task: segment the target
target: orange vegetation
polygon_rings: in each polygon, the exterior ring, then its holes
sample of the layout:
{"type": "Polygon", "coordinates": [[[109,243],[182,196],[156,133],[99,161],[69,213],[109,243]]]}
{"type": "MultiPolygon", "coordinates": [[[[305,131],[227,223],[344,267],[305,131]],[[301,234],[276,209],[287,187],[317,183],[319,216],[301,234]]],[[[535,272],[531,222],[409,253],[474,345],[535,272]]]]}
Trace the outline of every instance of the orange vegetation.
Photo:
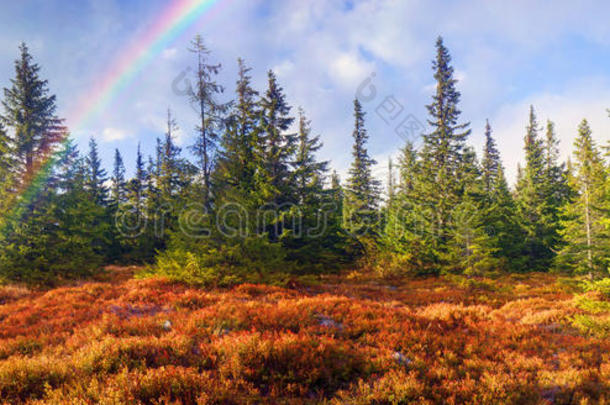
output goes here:
{"type": "MultiPolygon", "coordinates": [[[[425,404],[448,403],[529,404],[608,403],[610,399],[610,340],[605,334],[590,333],[573,325],[575,317],[589,314],[578,302],[588,295],[574,293],[573,285],[548,274],[506,277],[498,280],[441,278],[399,282],[392,285],[376,280],[328,278],[317,284],[293,284],[291,289],[260,285],[243,285],[225,290],[201,290],[160,279],[134,280],[124,276],[41,292],[15,287],[0,287],[0,398],[7,403],[133,404],[184,403],[322,403],[337,404],[404,403],[425,404]]],[[[607,317],[603,312],[593,316],[607,317]]]]}

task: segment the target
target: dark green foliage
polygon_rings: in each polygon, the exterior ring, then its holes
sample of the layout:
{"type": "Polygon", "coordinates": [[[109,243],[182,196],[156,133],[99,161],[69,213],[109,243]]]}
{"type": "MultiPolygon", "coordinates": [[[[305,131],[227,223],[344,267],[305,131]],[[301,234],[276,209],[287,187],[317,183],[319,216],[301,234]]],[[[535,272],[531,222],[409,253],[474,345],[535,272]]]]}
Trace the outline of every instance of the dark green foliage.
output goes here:
{"type": "Polygon", "coordinates": [[[533,106],[530,108],[529,121],[525,138],[525,156],[526,166],[521,172],[516,187],[516,202],[520,223],[525,235],[521,254],[524,259],[524,270],[543,270],[548,269],[554,256],[554,252],[558,246],[559,240],[557,220],[558,211],[564,199],[563,169],[557,164],[556,142],[554,137],[553,128],[550,123],[547,132],[546,143],[539,135],[539,128],[533,106]]]}
{"type": "Polygon", "coordinates": [[[365,114],[358,99],[354,99],[354,122],[352,155],[353,159],[349,171],[349,176],[343,191],[343,226],[350,235],[358,248],[368,255],[379,231],[379,216],[380,182],[372,176],[372,166],[377,162],[369,156],[367,148],[368,136],[364,121],[365,114]]]}
{"type": "Polygon", "coordinates": [[[118,210],[121,205],[125,202],[126,198],[126,190],[125,169],[122,157],[119,150],[115,149],[114,161],[113,166],[111,181],[111,202],[110,204],[113,209],[118,210]]]}
{"type": "Polygon", "coordinates": [[[573,196],[570,202],[564,206],[562,211],[561,232],[566,244],[557,257],[556,261],[560,268],[565,267],[583,273],[607,274],[607,256],[610,249],[610,242],[607,238],[607,232],[604,228],[604,221],[607,221],[607,212],[604,212],[604,200],[607,196],[606,185],[608,181],[601,152],[592,138],[592,133],[587,121],[583,120],[580,124],[577,137],[574,143],[574,164],[570,170],[568,183],[573,191],[573,196]]]}
{"type": "Polygon", "coordinates": [[[296,205],[293,213],[297,223],[283,239],[283,246],[287,248],[289,260],[294,260],[298,265],[305,266],[309,272],[314,265],[319,271],[328,271],[336,266],[339,260],[337,250],[339,241],[337,237],[339,219],[336,215],[338,207],[333,195],[336,190],[325,190],[324,185],[328,171],[328,162],[317,160],[315,154],[322,146],[319,136],[311,136],[311,123],[300,109],[299,114],[296,155],[293,164],[292,180],[294,189],[296,205]]]}
{"type": "Polygon", "coordinates": [[[487,196],[490,196],[494,193],[495,189],[494,185],[498,179],[498,173],[501,168],[500,156],[496,146],[495,140],[492,136],[492,131],[488,120],[487,119],[485,130],[485,146],[483,154],[482,167],[482,171],[483,183],[485,188],[484,191],[487,196]]]}
{"type": "Polygon", "coordinates": [[[257,125],[259,110],[256,99],[258,92],[251,87],[250,68],[246,67],[245,61],[238,59],[239,75],[236,88],[236,94],[237,98],[232,110],[229,115],[225,132],[221,140],[221,147],[215,172],[215,183],[221,193],[230,190],[244,194],[253,187],[256,168],[255,155],[259,132],[257,125]]]}
{"type": "Polygon", "coordinates": [[[295,203],[294,187],[291,182],[290,164],[296,150],[297,140],[296,134],[286,132],[295,119],[290,115],[291,107],[287,104],[285,95],[282,88],[278,83],[274,72],[270,70],[268,74],[268,86],[264,96],[260,99],[259,104],[261,109],[259,125],[259,137],[256,151],[259,161],[259,167],[257,167],[257,182],[262,191],[259,196],[261,204],[274,204],[279,206],[285,203],[295,203]]]}
{"type": "Polygon", "coordinates": [[[20,56],[15,62],[15,76],[11,81],[11,88],[4,88],[4,99],[2,103],[4,111],[0,118],[6,126],[13,130],[12,144],[15,163],[14,169],[19,175],[21,183],[29,181],[41,164],[52,152],[54,147],[62,138],[65,132],[62,122],[55,115],[56,108],[55,95],[49,95],[48,82],[39,77],[40,67],[33,60],[26,45],[22,43],[19,48],[20,56]]]}
{"type": "Polygon", "coordinates": [[[17,220],[11,220],[5,230],[1,242],[3,248],[0,257],[0,274],[7,279],[40,284],[53,284],[56,280],[86,276],[97,270],[102,263],[107,229],[107,224],[104,220],[105,211],[91,199],[85,187],[86,175],[86,168],[74,145],[69,139],[64,145],[54,173],[48,187],[40,192],[33,201],[29,203],[24,215],[17,220]]]}
{"type": "Polygon", "coordinates": [[[415,184],[415,192],[419,204],[428,215],[423,216],[425,230],[434,237],[430,239],[433,255],[437,257],[441,266],[447,265],[445,256],[451,253],[446,248],[454,235],[453,224],[453,208],[460,207],[460,211],[457,215],[463,217],[465,206],[460,206],[466,187],[467,170],[474,169],[472,159],[464,153],[466,137],[470,134],[467,123],[459,123],[460,112],[458,105],[460,95],[455,86],[457,81],[453,77],[454,68],[450,65],[451,57],[441,38],[436,42],[437,54],[432,66],[436,83],[436,90],[431,104],[427,106],[429,115],[428,123],[433,131],[423,134],[423,143],[419,173],[419,178],[415,184]]]}
{"type": "Polygon", "coordinates": [[[97,144],[94,138],[91,138],[89,144],[89,152],[86,158],[87,169],[86,186],[96,204],[102,206],[106,205],[108,196],[108,190],[105,184],[107,180],[107,172],[102,168],[102,163],[99,157],[97,144]]]}
{"type": "Polygon", "coordinates": [[[424,275],[451,272],[473,276],[505,271],[547,270],[553,264],[557,269],[601,275],[610,271],[610,166],[593,140],[586,120],[581,123],[574,147],[574,165],[560,163],[558,143],[552,122],[548,122],[543,137],[532,106],[525,138],[525,166],[519,167],[516,189],[511,193],[489,121],[485,126],[485,144],[481,161],[467,143],[469,124],[461,121],[460,98],[449,52],[439,37],[432,66],[436,86],[428,111],[428,125],[420,151],[407,142],[395,162],[389,159],[387,199],[381,203],[379,180],[373,175],[374,160],[369,155],[364,109],[359,100],[354,99],[353,159],[344,186],[335,171],[329,177],[328,162],[316,159],[322,144],[301,108],[296,123],[286,96],[273,71],[267,72],[267,90],[259,94],[253,87],[249,69],[240,58],[234,102],[219,102],[223,89],[216,81],[221,66],[208,63],[209,52],[197,36],[191,49],[197,58],[196,80],[189,99],[198,111],[195,144],[190,147],[195,164],[186,159],[175,141],[177,124],[168,110],[166,135],[157,139],[155,153],[146,163],[138,144],[134,173],[129,177],[117,148],[110,177],[104,169],[95,140],[91,138],[86,156],[81,157],[55,113],[55,102],[24,44],[10,89],[5,89],[0,126],[0,243],[0,278],[43,284],[88,275],[106,263],[155,263],[146,271],[197,285],[228,285],[245,281],[283,282],[297,274],[327,272],[356,263],[370,265],[382,276],[424,275]],[[44,166],[44,181],[29,186],[44,166]]]}
{"type": "Polygon", "coordinates": [[[6,177],[0,190],[0,197],[4,203],[0,243],[0,275],[4,278],[28,282],[48,283],[58,278],[72,278],[89,274],[101,264],[104,242],[104,212],[91,197],[86,187],[87,168],[69,138],[65,141],[51,170],[49,181],[37,189],[22,193],[31,182],[42,165],[54,151],[59,141],[67,137],[66,129],[55,115],[55,96],[49,94],[47,82],[39,77],[39,66],[35,64],[26,46],[22,44],[20,48],[20,56],[15,63],[15,78],[11,80],[11,88],[4,89],[3,112],[0,120],[11,130],[11,137],[0,126],[0,151],[3,163],[0,169],[6,177]]]}

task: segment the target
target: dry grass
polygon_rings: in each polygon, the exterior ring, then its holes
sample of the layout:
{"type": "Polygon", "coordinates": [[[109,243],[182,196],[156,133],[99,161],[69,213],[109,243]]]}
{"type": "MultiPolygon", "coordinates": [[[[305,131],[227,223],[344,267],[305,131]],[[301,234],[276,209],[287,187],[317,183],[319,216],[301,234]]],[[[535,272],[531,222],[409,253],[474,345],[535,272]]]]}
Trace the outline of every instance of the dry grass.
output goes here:
{"type": "Polygon", "coordinates": [[[316,285],[293,284],[293,289],[258,285],[242,285],[229,290],[197,290],[161,279],[135,280],[129,278],[131,270],[113,269],[102,280],[43,292],[8,286],[0,288],[0,398],[7,403],[141,404],[312,403],[352,404],[387,403],[589,404],[610,402],[610,340],[603,334],[587,328],[583,320],[603,323],[608,317],[603,296],[577,295],[567,284],[550,275],[538,274],[493,280],[449,278],[397,282],[390,286],[374,279],[332,277],[316,285]]]}

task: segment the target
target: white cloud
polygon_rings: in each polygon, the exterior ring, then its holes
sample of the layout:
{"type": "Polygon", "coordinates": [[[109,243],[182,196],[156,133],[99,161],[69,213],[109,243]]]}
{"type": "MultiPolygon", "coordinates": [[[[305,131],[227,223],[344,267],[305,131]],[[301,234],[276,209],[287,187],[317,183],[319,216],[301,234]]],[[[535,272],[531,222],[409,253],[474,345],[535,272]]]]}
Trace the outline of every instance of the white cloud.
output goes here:
{"type": "Polygon", "coordinates": [[[171,60],[176,58],[178,54],[178,49],[176,48],[166,48],[168,49],[164,49],[161,54],[162,58],[167,60],[171,60]]]}
{"type": "Polygon", "coordinates": [[[103,141],[108,142],[110,142],[122,140],[126,138],[127,134],[124,130],[119,129],[115,128],[105,128],[102,132],[102,137],[103,141]]]}
{"type": "Polygon", "coordinates": [[[373,64],[367,62],[357,55],[353,53],[342,53],[337,55],[335,59],[331,63],[330,68],[331,78],[340,85],[353,91],[363,79],[373,72],[374,68],[373,64]]]}

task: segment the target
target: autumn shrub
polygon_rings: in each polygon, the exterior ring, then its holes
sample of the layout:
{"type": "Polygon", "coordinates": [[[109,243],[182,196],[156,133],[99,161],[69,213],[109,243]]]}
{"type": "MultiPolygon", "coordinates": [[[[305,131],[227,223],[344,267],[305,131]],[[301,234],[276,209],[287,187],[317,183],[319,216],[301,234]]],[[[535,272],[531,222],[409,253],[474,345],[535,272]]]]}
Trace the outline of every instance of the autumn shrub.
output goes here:
{"type": "Polygon", "coordinates": [[[337,404],[343,404],[347,403],[355,405],[382,404],[406,404],[411,403],[424,404],[428,404],[432,403],[423,396],[425,392],[425,386],[417,377],[417,373],[399,369],[393,369],[381,376],[376,378],[371,382],[361,379],[349,389],[340,391],[335,399],[330,403],[337,404]]]}
{"type": "Polygon", "coordinates": [[[354,349],[345,343],[328,338],[317,338],[289,333],[280,335],[253,333],[243,333],[233,336],[228,336],[218,342],[217,347],[220,357],[220,371],[222,375],[251,382],[263,391],[273,396],[283,395],[304,396],[313,393],[333,392],[351,379],[367,374],[372,366],[354,349]]]}
{"type": "Polygon", "coordinates": [[[196,343],[187,337],[181,336],[179,337],[138,337],[120,338],[108,337],[100,342],[85,346],[75,354],[75,366],[87,374],[116,373],[120,368],[137,369],[154,368],[171,365],[178,365],[186,367],[196,367],[203,366],[207,360],[196,354],[198,350],[196,343]]]}
{"type": "Polygon", "coordinates": [[[261,237],[250,237],[243,239],[236,239],[231,243],[194,248],[187,248],[179,246],[170,249],[158,255],[156,263],[140,274],[140,278],[158,275],[197,286],[229,286],[244,282],[280,282],[296,269],[295,264],[288,261],[280,243],[272,243],[261,237]]]}
{"type": "Polygon", "coordinates": [[[595,336],[602,338],[606,338],[610,337],[610,314],[600,317],[593,316],[585,314],[576,314],[572,319],[572,325],[585,334],[595,336]]]}
{"type": "Polygon", "coordinates": [[[39,398],[45,393],[45,387],[55,387],[66,381],[69,377],[70,373],[66,364],[52,357],[42,356],[31,358],[19,356],[14,356],[0,363],[0,398],[5,399],[11,399],[15,401],[24,401],[30,398],[39,398]]]}
{"type": "Polygon", "coordinates": [[[610,340],[607,331],[607,298],[597,290],[576,295],[558,287],[556,275],[531,273],[519,280],[506,275],[496,279],[473,277],[494,287],[462,286],[449,276],[387,280],[370,276],[347,279],[328,275],[322,282],[285,288],[264,284],[242,284],[228,288],[195,288],[163,278],[132,280],[123,277],[102,283],[87,283],[40,292],[32,291],[0,306],[0,404],[257,404],[261,403],[448,404],[516,404],[608,403],[610,390],[610,340]]]}
{"type": "Polygon", "coordinates": [[[603,279],[595,281],[586,281],[582,283],[583,288],[587,291],[596,291],[600,293],[606,297],[606,298],[610,299],[610,277],[608,277],[603,279]]]}

